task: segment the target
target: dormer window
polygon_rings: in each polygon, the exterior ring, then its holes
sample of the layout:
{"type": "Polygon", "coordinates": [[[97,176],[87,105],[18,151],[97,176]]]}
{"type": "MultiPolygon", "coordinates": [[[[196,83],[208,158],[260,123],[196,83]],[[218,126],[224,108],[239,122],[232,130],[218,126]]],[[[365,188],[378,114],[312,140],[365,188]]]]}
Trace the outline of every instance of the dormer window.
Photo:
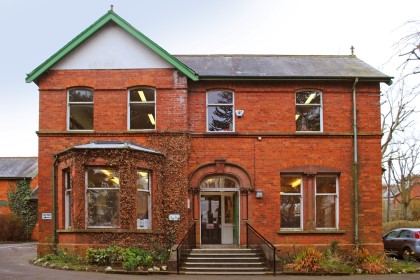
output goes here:
{"type": "Polygon", "coordinates": [[[156,129],[156,120],[155,107],[156,103],[155,98],[155,89],[142,87],[141,88],[137,88],[129,90],[129,130],[139,130],[156,129]]]}
{"type": "Polygon", "coordinates": [[[68,130],[93,130],[93,123],[94,117],[93,108],[94,104],[93,95],[93,91],[89,89],[80,89],[73,89],[68,91],[68,130]]]}

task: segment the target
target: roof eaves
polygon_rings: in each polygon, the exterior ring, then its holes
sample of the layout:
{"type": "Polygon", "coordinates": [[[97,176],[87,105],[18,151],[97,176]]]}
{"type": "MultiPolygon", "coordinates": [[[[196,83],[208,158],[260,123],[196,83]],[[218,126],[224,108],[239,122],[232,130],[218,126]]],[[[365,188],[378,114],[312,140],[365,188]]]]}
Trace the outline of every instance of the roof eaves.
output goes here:
{"type": "Polygon", "coordinates": [[[342,76],[266,76],[262,75],[258,76],[246,76],[232,75],[228,76],[222,75],[200,75],[200,80],[206,81],[207,80],[218,80],[222,81],[229,80],[253,80],[251,81],[260,80],[286,81],[289,80],[329,80],[344,81],[353,80],[357,77],[360,81],[383,82],[387,84],[391,86],[393,77],[366,77],[342,76]]]}
{"type": "Polygon", "coordinates": [[[63,47],[44,62],[27,75],[26,82],[29,83],[37,80],[40,76],[87,39],[106,24],[111,21],[114,22],[126,31],[144,44],[184,74],[193,81],[198,81],[198,77],[195,72],[159,46],[111,10],[104,15],[63,47]]]}

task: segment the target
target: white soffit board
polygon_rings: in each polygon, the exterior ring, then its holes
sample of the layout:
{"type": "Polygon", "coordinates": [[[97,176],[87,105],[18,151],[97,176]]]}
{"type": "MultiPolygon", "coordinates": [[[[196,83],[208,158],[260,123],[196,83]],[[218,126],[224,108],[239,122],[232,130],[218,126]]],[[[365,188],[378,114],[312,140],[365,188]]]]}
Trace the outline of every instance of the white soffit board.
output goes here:
{"type": "Polygon", "coordinates": [[[51,68],[53,70],[88,69],[139,69],[162,68],[175,68],[161,57],[127,32],[120,27],[114,24],[107,24],[70,53],[51,68]]]}

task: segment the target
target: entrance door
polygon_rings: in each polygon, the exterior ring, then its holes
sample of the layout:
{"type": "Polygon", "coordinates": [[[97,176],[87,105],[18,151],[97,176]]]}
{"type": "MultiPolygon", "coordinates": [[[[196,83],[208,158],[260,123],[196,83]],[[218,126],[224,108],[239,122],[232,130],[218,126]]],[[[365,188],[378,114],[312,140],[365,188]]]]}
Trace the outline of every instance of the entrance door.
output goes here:
{"type": "Polygon", "coordinates": [[[202,244],[221,244],[221,195],[201,195],[201,240],[202,244]]]}

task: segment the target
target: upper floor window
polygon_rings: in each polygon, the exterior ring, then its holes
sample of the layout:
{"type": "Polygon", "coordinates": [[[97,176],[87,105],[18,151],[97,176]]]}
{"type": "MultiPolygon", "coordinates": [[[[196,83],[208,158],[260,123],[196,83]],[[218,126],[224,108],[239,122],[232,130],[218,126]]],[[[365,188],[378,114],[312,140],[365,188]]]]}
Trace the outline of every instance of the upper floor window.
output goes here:
{"type": "Polygon", "coordinates": [[[296,126],[296,131],[322,131],[322,92],[315,90],[304,90],[296,92],[296,112],[295,116],[296,126]]]}
{"type": "Polygon", "coordinates": [[[68,91],[68,130],[93,130],[93,121],[94,117],[93,110],[93,102],[94,104],[93,95],[93,91],[89,89],[73,89],[68,91]]]}
{"type": "Polygon", "coordinates": [[[207,92],[207,131],[215,132],[219,131],[230,132],[234,131],[234,120],[233,116],[234,108],[234,96],[233,92],[224,90],[213,91],[207,92]]]}
{"type": "Polygon", "coordinates": [[[137,171],[137,179],[136,183],[137,189],[137,199],[136,203],[137,227],[139,229],[147,229],[151,228],[151,206],[150,177],[150,173],[146,171],[137,171]]]}
{"type": "Polygon", "coordinates": [[[155,90],[151,88],[137,88],[129,90],[129,129],[134,130],[139,129],[137,130],[150,129],[155,129],[156,125],[155,108],[156,103],[155,98],[155,90]]]}
{"type": "Polygon", "coordinates": [[[120,196],[119,191],[120,187],[119,172],[114,169],[97,167],[95,168],[88,168],[86,174],[86,198],[87,214],[86,212],[87,220],[87,227],[102,227],[112,228],[119,227],[119,220],[120,216],[119,211],[119,201],[120,196]]]}

